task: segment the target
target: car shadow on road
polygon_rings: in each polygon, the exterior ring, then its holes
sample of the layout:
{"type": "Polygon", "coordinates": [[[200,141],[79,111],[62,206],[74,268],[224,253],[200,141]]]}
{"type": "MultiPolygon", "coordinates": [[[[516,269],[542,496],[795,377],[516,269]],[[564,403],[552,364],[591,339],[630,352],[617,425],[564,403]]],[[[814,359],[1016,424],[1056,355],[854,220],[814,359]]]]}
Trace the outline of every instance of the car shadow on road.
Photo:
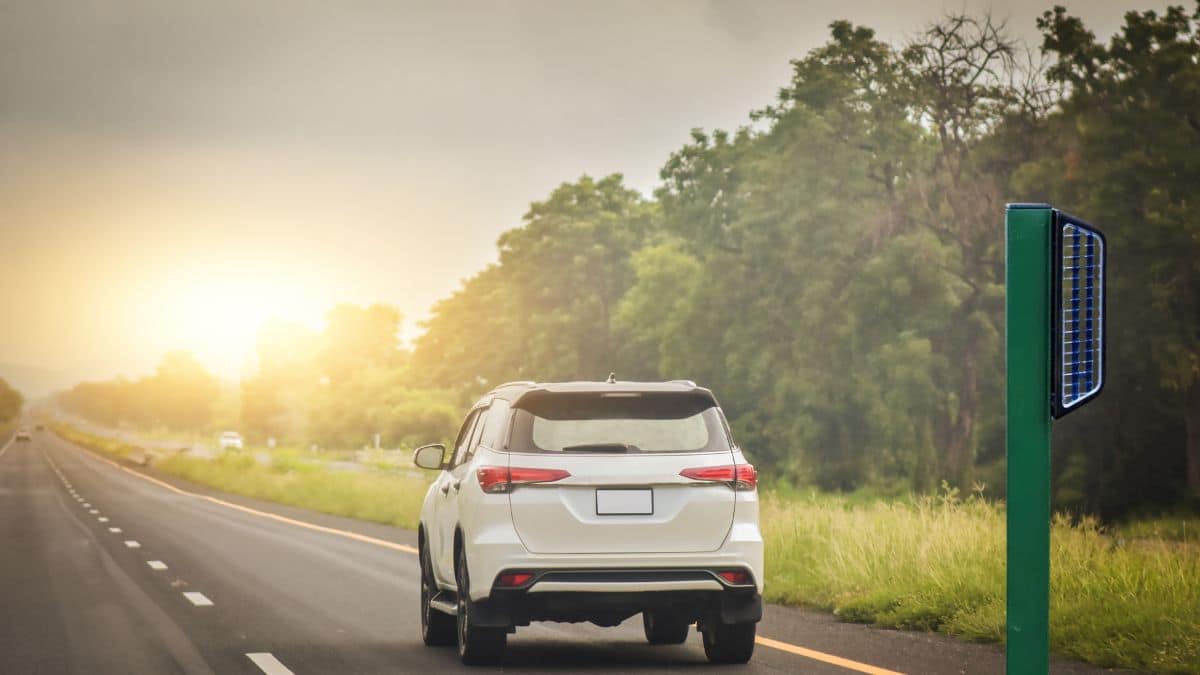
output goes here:
{"type": "Polygon", "coordinates": [[[573,670],[627,671],[644,668],[648,670],[661,671],[664,667],[679,668],[699,667],[708,665],[703,652],[696,645],[664,646],[654,646],[626,641],[567,641],[549,640],[540,637],[533,640],[523,641],[519,639],[510,641],[505,660],[505,668],[517,667],[533,671],[549,671],[569,667],[573,670]]]}

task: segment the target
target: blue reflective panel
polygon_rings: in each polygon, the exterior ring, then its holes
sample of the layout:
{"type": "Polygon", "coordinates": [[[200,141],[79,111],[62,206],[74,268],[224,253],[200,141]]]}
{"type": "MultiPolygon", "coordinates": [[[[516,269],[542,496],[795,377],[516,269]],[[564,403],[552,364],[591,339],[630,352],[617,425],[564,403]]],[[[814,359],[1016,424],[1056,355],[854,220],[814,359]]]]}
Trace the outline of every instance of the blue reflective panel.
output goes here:
{"type": "Polygon", "coordinates": [[[1060,287],[1061,338],[1058,362],[1061,368],[1058,390],[1059,405],[1063,412],[1086,400],[1099,391],[1103,381],[1103,310],[1104,241],[1100,234],[1066,221],[1062,226],[1060,251],[1062,256],[1060,287]]]}

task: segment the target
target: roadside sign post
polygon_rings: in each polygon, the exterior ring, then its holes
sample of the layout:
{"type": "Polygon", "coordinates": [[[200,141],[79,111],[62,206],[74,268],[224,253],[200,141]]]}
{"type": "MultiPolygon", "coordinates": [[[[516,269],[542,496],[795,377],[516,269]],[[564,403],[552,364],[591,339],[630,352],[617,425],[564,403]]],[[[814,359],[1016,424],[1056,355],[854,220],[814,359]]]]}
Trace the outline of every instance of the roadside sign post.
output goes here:
{"type": "Polygon", "coordinates": [[[1006,672],[1010,675],[1037,675],[1049,672],[1050,480],[1051,421],[1079,407],[1099,393],[1104,377],[1104,272],[1105,250],[1103,235],[1090,226],[1043,204],[1010,204],[1006,211],[1006,439],[1007,463],[1007,619],[1006,672]]]}

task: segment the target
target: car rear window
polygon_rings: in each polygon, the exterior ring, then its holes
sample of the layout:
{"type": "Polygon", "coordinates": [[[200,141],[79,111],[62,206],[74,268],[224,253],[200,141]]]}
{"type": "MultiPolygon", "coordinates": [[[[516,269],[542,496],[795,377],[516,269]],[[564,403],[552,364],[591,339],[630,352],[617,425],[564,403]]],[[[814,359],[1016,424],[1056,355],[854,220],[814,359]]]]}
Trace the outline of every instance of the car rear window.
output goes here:
{"type": "Polygon", "coordinates": [[[532,400],[522,402],[514,414],[509,444],[511,450],[540,452],[621,454],[640,453],[729,451],[729,444],[719,410],[710,398],[685,394],[591,393],[582,394],[572,393],[539,396],[532,400]]]}

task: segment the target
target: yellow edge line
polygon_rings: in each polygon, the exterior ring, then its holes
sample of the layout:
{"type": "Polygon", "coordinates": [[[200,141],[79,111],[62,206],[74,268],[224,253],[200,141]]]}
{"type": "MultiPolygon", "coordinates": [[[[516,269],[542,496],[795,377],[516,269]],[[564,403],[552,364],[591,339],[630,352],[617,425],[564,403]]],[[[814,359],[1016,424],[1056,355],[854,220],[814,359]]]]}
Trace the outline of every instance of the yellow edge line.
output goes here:
{"type": "Polygon", "coordinates": [[[755,642],[760,645],[855,671],[872,675],[904,675],[898,672],[873,666],[859,662],[769,638],[758,636],[755,642]]]}
{"type": "MultiPolygon", "coordinates": [[[[419,551],[413,547],[348,531],[318,525],[241,505],[217,498],[188,491],[117,463],[75,443],[71,445],[120,470],[179,494],[209,501],[236,510],[304,528],[416,555],[419,551]]],[[[769,638],[758,636],[755,641],[759,645],[870,675],[904,675],[898,672],[881,668],[769,638]]]]}

